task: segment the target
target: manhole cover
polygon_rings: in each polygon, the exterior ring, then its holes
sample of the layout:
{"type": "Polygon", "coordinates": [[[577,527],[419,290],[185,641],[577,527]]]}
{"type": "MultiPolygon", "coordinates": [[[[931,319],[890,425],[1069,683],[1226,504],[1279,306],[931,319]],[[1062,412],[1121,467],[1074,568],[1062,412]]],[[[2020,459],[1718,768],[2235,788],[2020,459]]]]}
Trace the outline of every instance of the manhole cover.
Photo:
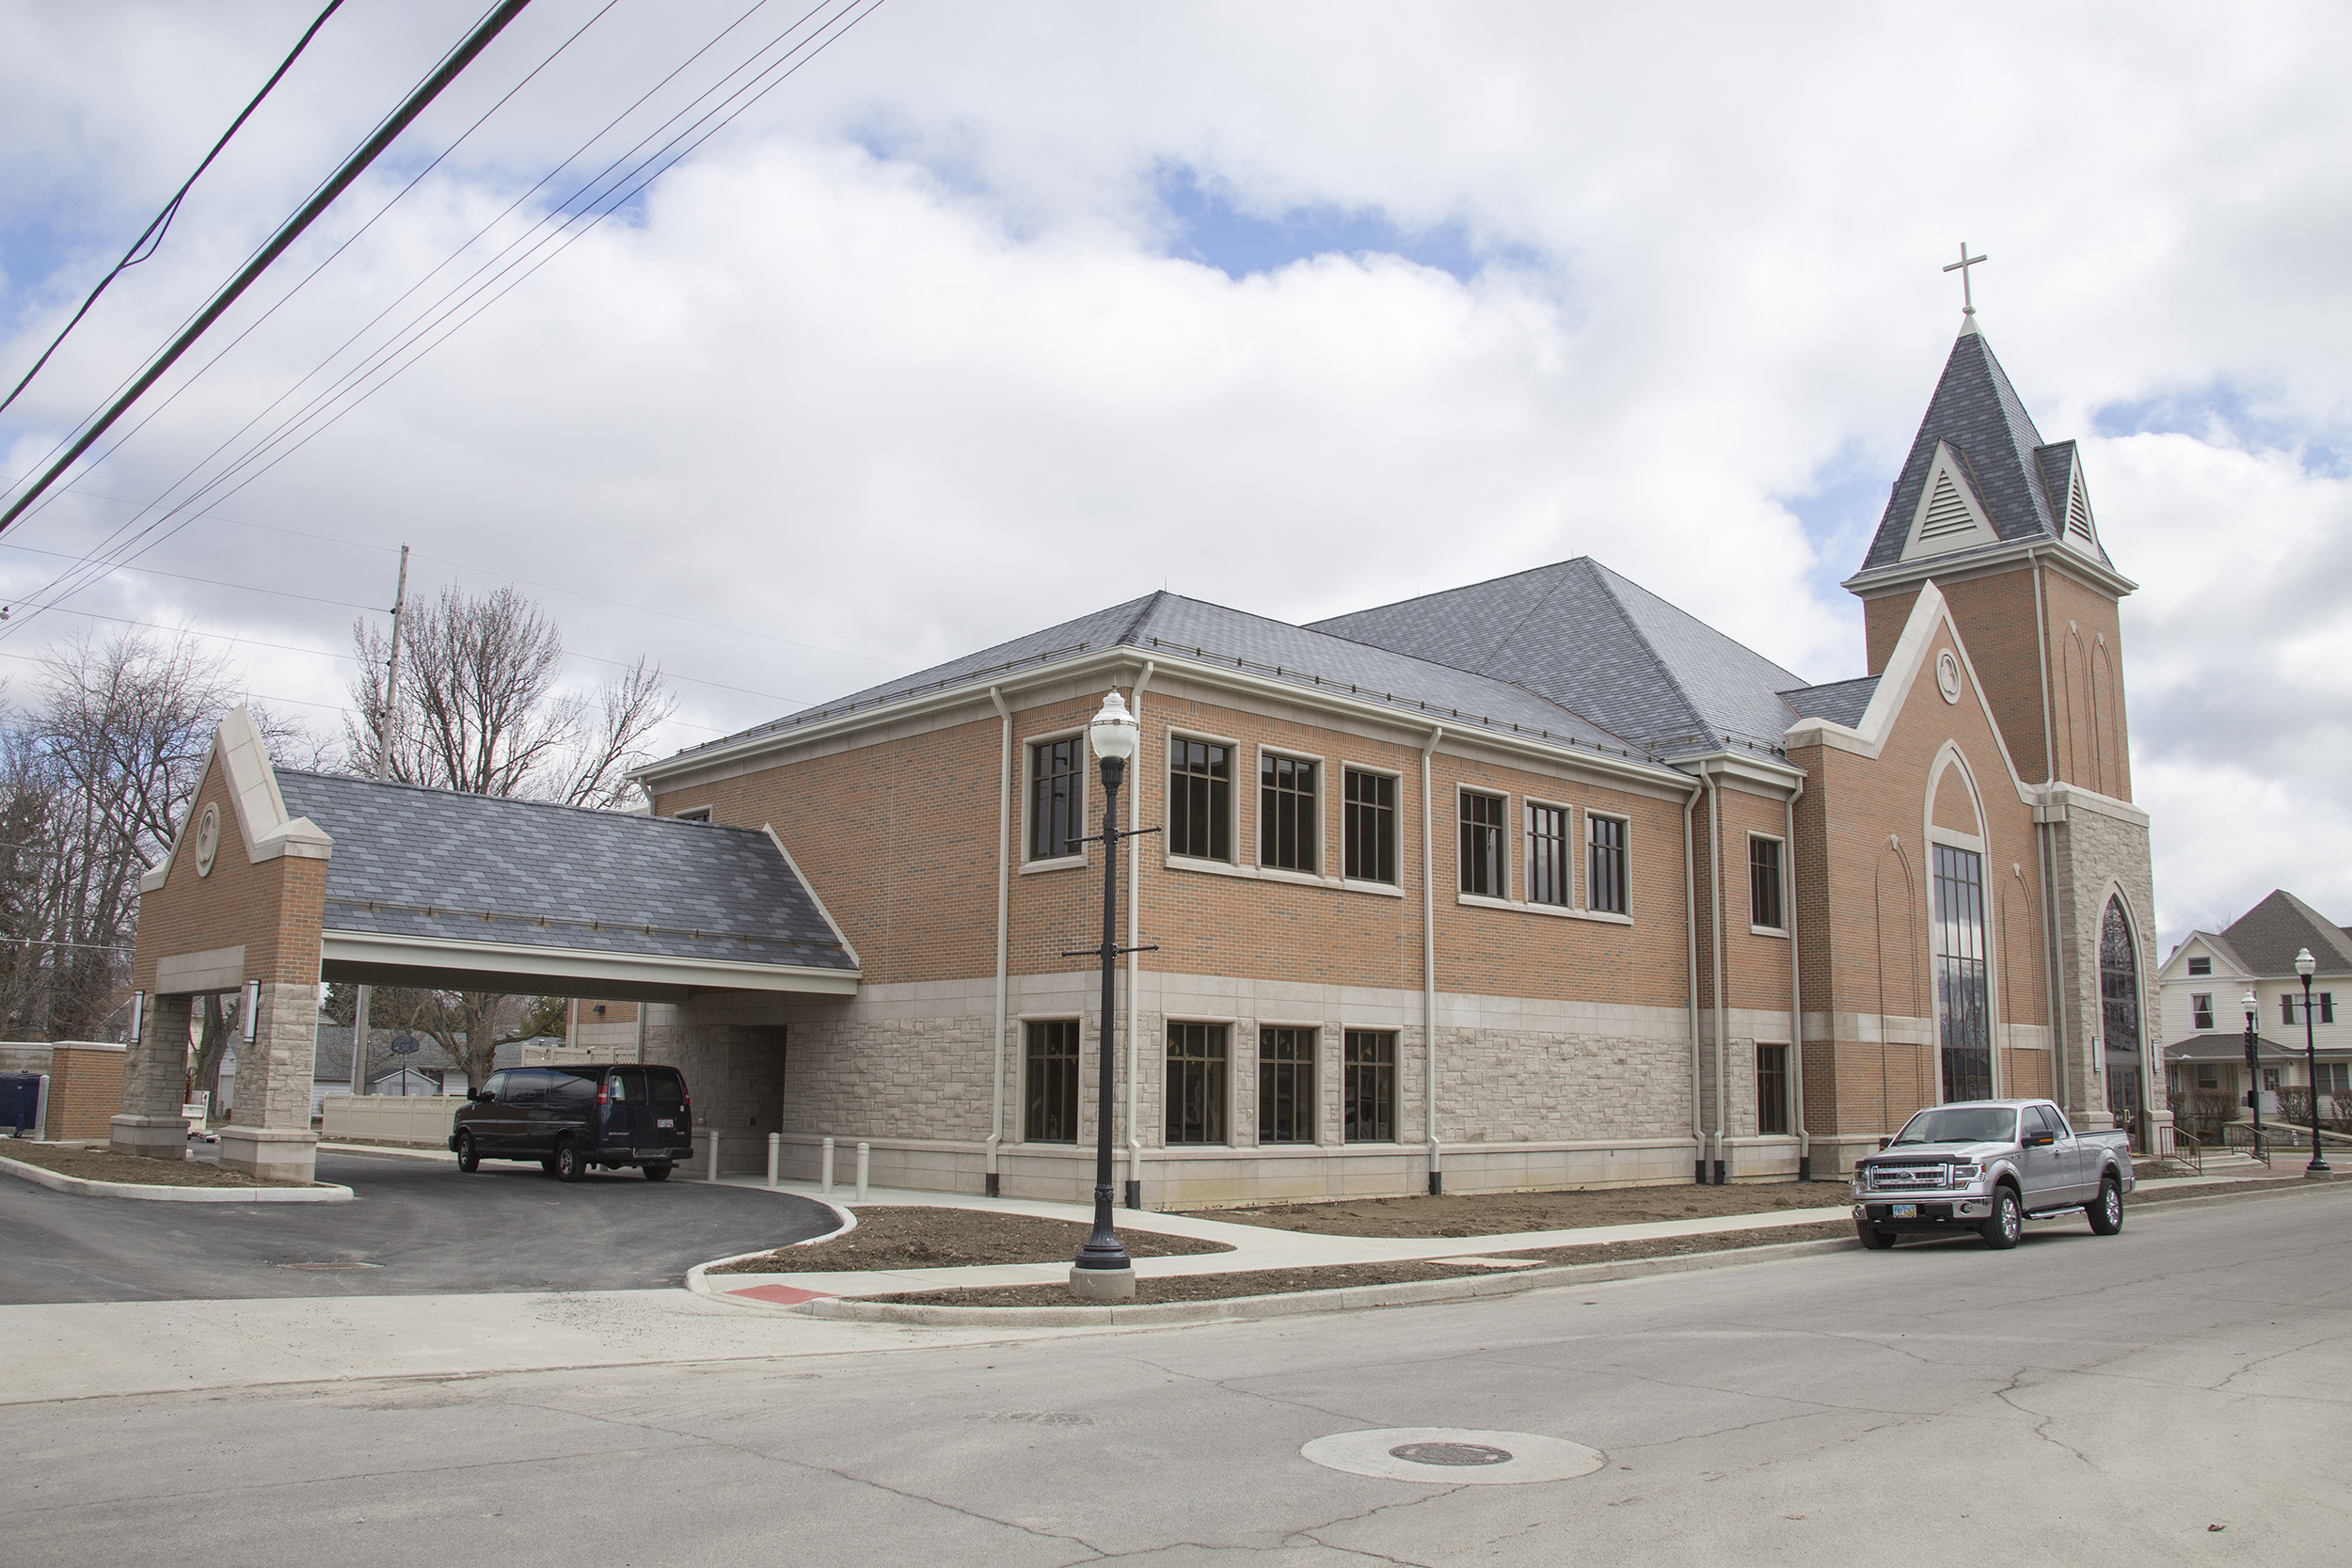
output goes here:
{"type": "Polygon", "coordinates": [[[1484,1465],[1508,1462],[1515,1457],[1509,1450],[1486,1445],[1446,1442],[1424,1442],[1399,1445],[1387,1450],[1391,1457],[1421,1465],[1454,1466],[1484,1465]]]}
{"type": "Polygon", "coordinates": [[[1533,1433],[1459,1429],[1386,1429],[1331,1434],[1307,1443],[1299,1452],[1311,1463],[1344,1473],[1440,1485],[1517,1484],[1572,1479],[1599,1469],[1607,1461],[1601,1450],[1564,1439],[1533,1433]]]}

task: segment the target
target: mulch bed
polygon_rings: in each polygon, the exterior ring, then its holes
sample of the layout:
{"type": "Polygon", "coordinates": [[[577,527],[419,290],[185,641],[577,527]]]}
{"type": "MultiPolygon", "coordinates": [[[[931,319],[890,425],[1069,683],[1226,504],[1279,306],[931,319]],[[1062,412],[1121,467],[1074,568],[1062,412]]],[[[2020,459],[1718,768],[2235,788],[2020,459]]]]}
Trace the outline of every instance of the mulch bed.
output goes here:
{"type": "Polygon", "coordinates": [[[1463,1238],[1530,1231],[1766,1213],[1781,1210],[1842,1206],[1851,1202],[1851,1189],[1844,1180],[1709,1185],[1684,1184],[1570,1191],[1402,1196],[1322,1203],[1263,1205],[1198,1212],[1198,1217],[1327,1235],[1403,1238],[1463,1238]]]}
{"type": "Polygon", "coordinates": [[[117,1153],[107,1149],[35,1143],[25,1140],[0,1140],[0,1156],[81,1179],[147,1185],[244,1188],[292,1184],[264,1182],[249,1176],[188,1160],[173,1161],[117,1153]]]}
{"type": "MultiPolygon", "coordinates": [[[[787,1247],[710,1269],[711,1274],[759,1274],[892,1270],[1005,1264],[1069,1262],[1090,1233],[1089,1226],[1044,1217],[945,1207],[890,1206],[859,1209],[857,1227],[844,1235],[822,1242],[787,1247]]],[[[1131,1257],[1149,1257],[1210,1254],[1234,1250],[1224,1243],[1121,1227],[1119,1237],[1131,1257]]]]}
{"type": "MultiPolygon", "coordinates": [[[[1443,1259],[1432,1259],[1137,1278],[1135,1303],[1190,1302],[1515,1273],[1443,1259]]],[[[1763,1228],[1745,1231],[1497,1253],[1488,1256],[1551,1265],[1597,1263],[1735,1250],[1790,1243],[1853,1238],[1851,1220],[1763,1228]]],[[[1066,1285],[1044,1285],[921,1291],[857,1298],[895,1304],[978,1307],[1067,1306],[1073,1303],[1066,1285]]]]}

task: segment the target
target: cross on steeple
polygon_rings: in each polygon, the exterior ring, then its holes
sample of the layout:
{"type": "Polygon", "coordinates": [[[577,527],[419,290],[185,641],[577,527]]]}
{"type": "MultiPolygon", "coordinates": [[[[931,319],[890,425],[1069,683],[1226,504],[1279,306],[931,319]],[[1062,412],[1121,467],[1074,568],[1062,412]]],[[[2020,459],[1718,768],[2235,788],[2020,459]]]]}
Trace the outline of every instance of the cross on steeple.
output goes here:
{"type": "Polygon", "coordinates": [[[1987,257],[1980,255],[1970,257],[1964,240],[1960,246],[1960,261],[1944,266],[1942,270],[1947,273],[1958,270],[1963,274],[1964,315],[1972,317],[1975,313],[1968,269],[1974,265],[1987,261],[1987,257]]]}

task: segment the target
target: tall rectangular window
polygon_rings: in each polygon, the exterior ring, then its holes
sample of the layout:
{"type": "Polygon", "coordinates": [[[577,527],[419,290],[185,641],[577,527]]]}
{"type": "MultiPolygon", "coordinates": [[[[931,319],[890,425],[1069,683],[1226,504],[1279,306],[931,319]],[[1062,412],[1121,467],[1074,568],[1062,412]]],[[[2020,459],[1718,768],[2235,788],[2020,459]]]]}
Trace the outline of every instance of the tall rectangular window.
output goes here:
{"type": "Polygon", "coordinates": [[[1353,879],[1394,884],[1398,881],[1397,863],[1396,778],[1392,776],[1348,768],[1344,774],[1344,877],[1353,879]]]}
{"type": "Polygon", "coordinates": [[[1463,894],[1501,899],[1508,896],[1503,854],[1503,830],[1505,800],[1501,797],[1465,791],[1460,796],[1460,890],[1463,894]]]}
{"type": "Polygon", "coordinates": [[[1627,825],[1625,820],[1588,814],[1588,863],[1587,906],[1591,911],[1622,914],[1627,912],[1627,825]]]}
{"type": "Polygon", "coordinates": [[[1168,1145],[1227,1144],[1228,1026],[1220,1024],[1169,1023],[1166,1054],[1165,1141],[1168,1145]]]}
{"type": "Polygon", "coordinates": [[[1085,743],[1082,736],[1073,736],[1030,746],[1030,763],[1029,860],[1056,859],[1082,852],[1073,841],[1085,833],[1081,819],[1085,743]]]}
{"type": "Polygon", "coordinates": [[[1751,920],[1755,927],[1776,930],[1785,929],[1782,870],[1781,840],[1752,834],[1749,839],[1749,866],[1751,884],[1751,920]]]}
{"type": "Polygon", "coordinates": [[[1267,752],[1261,755],[1260,863],[1264,866],[1311,873],[1317,871],[1317,767],[1313,762],[1267,752]]]}
{"type": "Polygon", "coordinates": [[[2214,1027],[2214,1013],[2213,997],[2211,993],[2193,993],[2191,997],[2192,1008],[2192,1028],[2201,1031],[2211,1031],[2214,1027]]]}
{"type": "Polygon", "coordinates": [[[1224,745],[1179,738],[1172,741],[1168,821],[1169,852],[1178,855],[1223,861],[1231,861],[1232,791],[1231,748],[1224,745]]]}
{"type": "Polygon", "coordinates": [[[1392,1142],[1396,1136],[1396,1035],[1386,1031],[1347,1030],[1343,1035],[1343,1135],[1346,1142],[1392,1142]]]}
{"type": "Polygon", "coordinates": [[[1757,1131],[1759,1134],[1785,1134],[1789,1131],[1788,1079],[1788,1046],[1785,1044],[1757,1044],[1756,1051],[1756,1085],[1757,1111],[1757,1131]]]}
{"type": "Polygon", "coordinates": [[[1259,1135],[1261,1143],[1313,1143],[1317,1117],[1314,1062],[1317,1031],[1308,1028],[1268,1026],[1261,1029],[1259,1088],[1259,1135]]]}
{"type": "Polygon", "coordinates": [[[1033,1142],[1076,1143],[1078,1135],[1079,1078],[1079,1025],[1076,1020],[1030,1022],[1025,1026],[1025,1139],[1033,1142]]]}
{"type": "Polygon", "coordinates": [[[1565,907],[1572,902],[1570,836],[1571,814],[1566,808],[1532,804],[1526,806],[1528,845],[1525,872],[1529,902],[1565,907]]]}
{"type": "MultiPolygon", "coordinates": [[[[2305,1020],[2304,998],[2297,993],[2290,992],[2281,995],[2281,1022],[2290,1025],[2301,1025],[2305,1020]]],[[[2314,992],[2309,1000],[2314,1022],[2321,1023],[2330,1023],[2334,1022],[2331,992],[2314,992]]]]}
{"type": "Polygon", "coordinates": [[[1988,973],[1981,855],[1938,844],[1933,847],[1933,933],[1944,1101],[1985,1100],[1993,1094],[1988,973]]]}

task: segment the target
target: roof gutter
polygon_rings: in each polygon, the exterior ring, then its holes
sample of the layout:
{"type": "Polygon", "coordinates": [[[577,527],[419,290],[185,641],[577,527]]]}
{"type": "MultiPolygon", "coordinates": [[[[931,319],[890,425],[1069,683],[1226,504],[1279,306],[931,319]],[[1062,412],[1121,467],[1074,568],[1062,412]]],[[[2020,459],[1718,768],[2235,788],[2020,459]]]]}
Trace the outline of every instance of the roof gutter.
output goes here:
{"type": "Polygon", "coordinates": [[[1793,1117],[1799,1143],[1799,1181],[1811,1180],[1811,1155],[1804,1098],[1802,976],[1799,949],[1800,922],[1796,906],[1796,802],[1804,791],[1805,781],[1800,777],[1795,792],[1787,800],[1783,879],[1790,962],[1791,1061],[1790,1066],[1793,1117]]]}
{"type": "Polygon", "coordinates": [[[1005,1127],[1008,996],[1009,843],[1012,831],[1010,781],[1012,766],[1013,715],[994,684],[986,692],[1001,719],[997,852],[997,885],[993,1022],[993,1118],[984,1155],[984,1196],[999,1196],[1000,1180],[999,1153],[1005,1127]]]}

